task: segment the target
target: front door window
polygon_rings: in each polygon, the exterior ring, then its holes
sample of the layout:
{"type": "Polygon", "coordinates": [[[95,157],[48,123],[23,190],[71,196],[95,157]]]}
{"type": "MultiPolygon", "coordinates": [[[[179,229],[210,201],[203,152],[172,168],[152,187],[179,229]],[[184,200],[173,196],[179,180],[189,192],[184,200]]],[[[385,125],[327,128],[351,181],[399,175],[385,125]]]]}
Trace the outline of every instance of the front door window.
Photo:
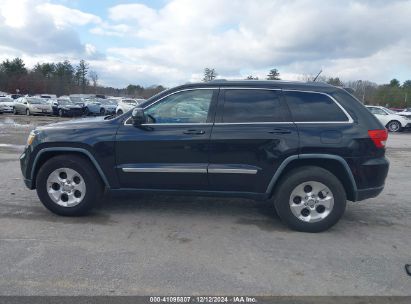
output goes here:
{"type": "Polygon", "coordinates": [[[213,93],[213,89],[199,89],[197,90],[190,90],[176,93],[166,97],[145,110],[145,114],[149,117],[149,122],[158,124],[165,123],[206,123],[213,93]]]}

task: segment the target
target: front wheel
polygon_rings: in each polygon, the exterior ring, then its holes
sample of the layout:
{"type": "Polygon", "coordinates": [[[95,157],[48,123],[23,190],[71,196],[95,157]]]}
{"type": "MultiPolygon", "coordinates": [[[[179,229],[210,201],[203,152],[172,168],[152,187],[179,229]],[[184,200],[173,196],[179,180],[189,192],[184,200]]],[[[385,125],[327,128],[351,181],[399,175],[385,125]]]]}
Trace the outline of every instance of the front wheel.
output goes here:
{"type": "Polygon", "coordinates": [[[99,175],[89,161],[80,156],[74,155],[62,155],[51,158],[39,170],[36,181],[36,188],[38,196],[45,207],[54,213],[64,216],[76,216],[83,215],[89,212],[92,208],[101,198],[103,191],[103,186],[99,175]]]}
{"type": "Polygon", "coordinates": [[[18,115],[18,112],[14,106],[13,108],[13,113],[14,115],[18,115]]]}
{"type": "Polygon", "coordinates": [[[119,116],[123,114],[123,112],[120,108],[117,112],[117,116],[119,116]]]}
{"type": "Polygon", "coordinates": [[[61,109],[59,109],[58,114],[60,117],[63,117],[63,110],[61,109]]]}
{"type": "Polygon", "coordinates": [[[278,187],[274,195],[275,207],[280,218],[291,228],[298,231],[307,232],[320,232],[328,229],[337,223],[344,213],[346,205],[346,195],[344,187],[335,175],[328,171],[319,167],[307,166],[292,170],[282,178],[278,187]]]}
{"type": "Polygon", "coordinates": [[[26,109],[26,115],[28,116],[32,115],[31,114],[29,109],[26,109]]]}
{"type": "Polygon", "coordinates": [[[387,127],[388,131],[393,132],[400,132],[402,128],[400,122],[396,121],[390,121],[387,125],[387,127]]]}
{"type": "Polygon", "coordinates": [[[104,108],[101,108],[100,111],[100,115],[105,115],[106,112],[104,108]]]}

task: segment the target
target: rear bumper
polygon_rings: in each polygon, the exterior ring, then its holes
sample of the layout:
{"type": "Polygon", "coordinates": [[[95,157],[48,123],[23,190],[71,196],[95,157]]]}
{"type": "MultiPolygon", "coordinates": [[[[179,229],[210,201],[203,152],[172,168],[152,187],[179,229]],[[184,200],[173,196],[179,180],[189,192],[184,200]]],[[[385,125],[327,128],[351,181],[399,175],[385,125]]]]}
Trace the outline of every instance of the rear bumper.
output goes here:
{"type": "Polygon", "coordinates": [[[356,201],[361,201],[366,199],[373,198],[377,196],[383,191],[384,187],[384,184],[383,186],[371,188],[357,190],[356,193],[356,201]]]}
{"type": "Polygon", "coordinates": [[[385,183],[389,168],[389,161],[384,156],[379,158],[375,158],[369,159],[363,162],[361,161],[357,163],[353,170],[354,176],[356,182],[357,188],[355,192],[355,201],[359,201],[375,197],[379,195],[383,191],[385,183]]]}

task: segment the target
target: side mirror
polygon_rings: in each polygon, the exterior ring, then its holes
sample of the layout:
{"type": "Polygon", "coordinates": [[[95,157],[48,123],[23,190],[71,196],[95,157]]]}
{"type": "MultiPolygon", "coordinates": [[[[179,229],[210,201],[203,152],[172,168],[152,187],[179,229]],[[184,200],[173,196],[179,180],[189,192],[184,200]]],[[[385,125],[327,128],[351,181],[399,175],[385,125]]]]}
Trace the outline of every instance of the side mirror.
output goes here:
{"type": "Polygon", "coordinates": [[[144,112],[143,108],[141,108],[137,107],[133,109],[132,114],[132,124],[135,126],[139,126],[142,124],[146,123],[147,120],[145,115],[144,112]]]}
{"type": "Polygon", "coordinates": [[[26,105],[29,103],[25,102],[23,103],[26,105]]]}

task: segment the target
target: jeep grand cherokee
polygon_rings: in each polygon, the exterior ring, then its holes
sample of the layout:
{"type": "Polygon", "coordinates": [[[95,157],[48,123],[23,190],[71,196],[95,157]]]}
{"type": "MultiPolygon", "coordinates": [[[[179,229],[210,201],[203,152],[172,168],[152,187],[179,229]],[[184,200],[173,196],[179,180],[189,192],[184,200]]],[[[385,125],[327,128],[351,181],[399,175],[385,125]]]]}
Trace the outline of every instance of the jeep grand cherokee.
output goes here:
{"type": "Polygon", "coordinates": [[[360,102],[344,90],[327,84],[268,81],[215,81],[206,83],[184,85],[161,92],[136,108],[120,116],[69,121],[40,127],[30,133],[27,146],[20,159],[27,188],[36,189],[41,202],[51,211],[60,215],[71,216],[84,214],[98,203],[105,189],[114,192],[132,191],[187,195],[235,196],[257,199],[271,199],[279,216],[288,226],[299,231],[316,232],[327,229],[336,223],[344,213],[346,200],[359,201],[377,196],[383,189],[389,165],[385,157],[386,129],[360,102]]]}

